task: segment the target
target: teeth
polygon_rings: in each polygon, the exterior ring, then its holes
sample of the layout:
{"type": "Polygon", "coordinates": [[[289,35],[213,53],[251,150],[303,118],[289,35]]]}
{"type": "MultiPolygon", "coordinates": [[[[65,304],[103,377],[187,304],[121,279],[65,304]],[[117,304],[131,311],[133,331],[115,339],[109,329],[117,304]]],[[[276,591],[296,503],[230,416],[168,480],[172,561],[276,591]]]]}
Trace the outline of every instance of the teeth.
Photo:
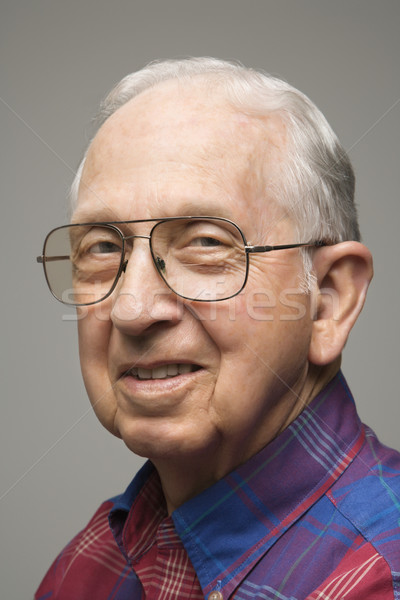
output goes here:
{"type": "Polygon", "coordinates": [[[152,378],[151,377],[151,370],[143,368],[138,368],[138,374],[139,378],[144,379],[152,378]]]}
{"type": "Polygon", "coordinates": [[[168,366],[164,365],[156,368],[151,371],[151,378],[156,379],[163,379],[167,377],[168,375],[167,371],[167,367],[168,366]]]}
{"type": "Polygon", "coordinates": [[[174,364],[172,364],[167,366],[167,372],[168,376],[174,376],[178,374],[178,365],[174,364]]]}
{"type": "Polygon", "coordinates": [[[154,379],[161,379],[170,378],[175,376],[179,374],[184,374],[189,373],[196,370],[196,366],[192,364],[183,363],[181,364],[174,364],[162,365],[157,367],[153,369],[147,369],[140,367],[131,369],[130,372],[133,376],[141,380],[154,379]]]}

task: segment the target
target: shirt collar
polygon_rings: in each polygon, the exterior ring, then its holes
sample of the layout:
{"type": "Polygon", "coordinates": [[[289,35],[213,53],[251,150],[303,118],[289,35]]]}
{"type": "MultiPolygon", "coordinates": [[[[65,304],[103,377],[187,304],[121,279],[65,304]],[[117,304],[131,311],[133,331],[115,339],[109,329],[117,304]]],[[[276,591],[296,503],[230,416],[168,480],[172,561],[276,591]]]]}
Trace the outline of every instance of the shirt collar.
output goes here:
{"type": "MultiPolygon", "coordinates": [[[[274,543],[310,506],[318,500],[344,471],[359,451],[363,441],[362,431],[352,398],[343,376],[339,373],[284,432],[248,461],[218,482],[181,506],[172,515],[175,527],[190,557],[205,595],[214,589],[221,589],[227,597],[274,543]]],[[[110,524],[123,553],[122,530],[128,513],[138,493],[153,470],[151,463],[146,463],[123,495],[116,500],[110,515],[110,524]]]]}

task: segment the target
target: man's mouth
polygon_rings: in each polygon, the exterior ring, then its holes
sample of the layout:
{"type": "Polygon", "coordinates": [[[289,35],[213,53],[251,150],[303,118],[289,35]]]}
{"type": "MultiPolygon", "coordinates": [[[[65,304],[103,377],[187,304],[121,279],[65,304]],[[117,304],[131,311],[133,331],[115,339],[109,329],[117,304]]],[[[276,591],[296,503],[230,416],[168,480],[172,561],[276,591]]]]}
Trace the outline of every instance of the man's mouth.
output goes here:
{"type": "Polygon", "coordinates": [[[198,365],[186,363],[172,363],[170,364],[161,365],[151,369],[140,367],[133,367],[125,374],[135,377],[136,379],[143,380],[166,379],[189,373],[196,371],[201,368],[198,365]]]}

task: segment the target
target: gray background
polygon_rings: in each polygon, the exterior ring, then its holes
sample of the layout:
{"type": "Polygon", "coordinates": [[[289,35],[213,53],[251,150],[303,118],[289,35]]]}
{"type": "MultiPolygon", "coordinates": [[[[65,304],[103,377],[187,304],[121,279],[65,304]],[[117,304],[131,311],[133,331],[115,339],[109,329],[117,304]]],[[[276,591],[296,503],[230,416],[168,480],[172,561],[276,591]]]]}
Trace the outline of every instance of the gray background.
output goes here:
{"type": "Polygon", "coordinates": [[[399,362],[398,268],[400,97],[399,66],[399,0],[320,0],[212,0],[130,0],[2,0],[0,10],[1,233],[2,282],[1,305],[2,358],[0,363],[3,393],[0,429],[1,482],[0,487],[1,550],[0,563],[1,598],[14,599],[30,598],[53,557],[91,515],[101,500],[122,491],[141,462],[98,424],[89,407],[80,377],[73,315],[49,296],[36,258],[48,229],[67,221],[65,196],[76,166],[90,134],[90,121],[102,96],[121,77],[154,59],[202,54],[238,60],[281,76],[309,95],[324,112],[351,155],[358,178],[357,197],[364,240],[374,254],[376,274],[368,302],[344,353],[344,370],[356,396],[362,418],[376,430],[385,443],[399,448],[400,412],[397,389],[399,362]]]}

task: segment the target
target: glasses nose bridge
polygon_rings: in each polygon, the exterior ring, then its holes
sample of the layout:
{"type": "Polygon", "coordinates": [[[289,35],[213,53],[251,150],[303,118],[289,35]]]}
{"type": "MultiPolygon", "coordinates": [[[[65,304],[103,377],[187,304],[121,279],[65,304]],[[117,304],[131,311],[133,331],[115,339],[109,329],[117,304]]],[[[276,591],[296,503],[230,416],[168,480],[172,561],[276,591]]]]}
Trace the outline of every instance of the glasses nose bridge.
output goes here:
{"type": "Polygon", "coordinates": [[[147,239],[149,240],[151,239],[151,235],[144,235],[132,234],[134,235],[124,236],[124,235],[122,236],[124,240],[129,240],[137,238],[147,239]]]}
{"type": "MultiPolygon", "coordinates": [[[[138,239],[145,239],[149,241],[149,249],[151,253],[151,235],[148,235],[134,234],[126,236],[121,234],[124,241],[125,242],[129,240],[138,239]]],[[[121,269],[120,274],[125,273],[126,273],[127,265],[128,267],[129,258],[124,258],[124,260],[121,269]]]]}
{"type": "MultiPolygon", "coordinates": [[[[122,239],[123,237],[124,242],[131,240],[138,239],[147,239],[149,243],[149,250],[151,246],[151,235],[148,235],[134,234],[126,236],[121,233],[122,239]]],[[[125,267],[126,268],[127,261],[124,262],[126,262],[125,267]]]]}

